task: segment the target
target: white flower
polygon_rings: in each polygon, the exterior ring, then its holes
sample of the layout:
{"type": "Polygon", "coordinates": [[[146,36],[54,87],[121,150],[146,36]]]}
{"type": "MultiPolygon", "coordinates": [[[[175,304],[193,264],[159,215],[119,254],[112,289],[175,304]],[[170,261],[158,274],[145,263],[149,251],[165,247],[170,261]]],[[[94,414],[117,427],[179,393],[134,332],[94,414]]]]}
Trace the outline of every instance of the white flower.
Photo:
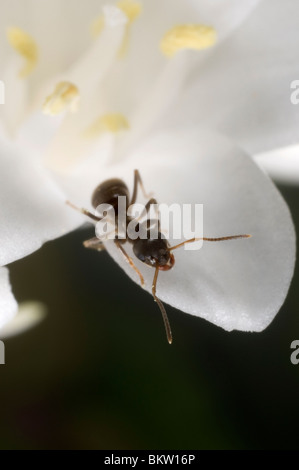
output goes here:
{"type": "Polygon", "coordinates": [[[1,339],[7,338],[16,334],[23,332],[39,323],[46,315],[46,307],[40,302],[23,302],[18,306],[11,292],[8,276],[8,272],[7,268],[1,268],[0,271],[0,323],[1,339]]]}
{"type": "MultiPolygon", "coordinates": [[[[294,230],[288,209],[273,184],[238,147],[216,133],[202,130],[210,128],[227,135],[252,154],[287,144],[291,130],[278,118],[284,105],[282,94],[285,65],[295,52],[294,38],[298,34],[295,18],[299,8],[295,1],[280,2],[224,0],[153,0],[112,2],[63,0],[39,1],[2,0],[0,26],[2,32],[0,77],[5,84],[5,105],[1,106],[0,163],[0,186],[1,190],[0,265],[4,266],[38,249],[44,242],[62,235],[83,223],[83,217],[65,205],[66,198],[81,206],[90,207],[90,194],[98,184],[109,177],[121,177],[132,187],[133,168],[138,168],[148,191],[153,191],[159,202],[204,203],[204,235],[212,236],[248,233],[254,236],[247,241],[207,244],[196,254],[184,251],[176,253],[176,268],[160,275],[157,293],[162,300],[184,311],[204,318],[228,330],[234,329],[260,331],[270,323],[282,304],[289,288],[294,266],[294,230]],[[281,20],[288,29],[281,34],[281,20]],[[89,37],[90,25],[93,38],[89,37]]],[[[17,307],[8,283],[6,268],[2,267],[2,304],[0,315],[2,326],[16,313],[17,307]]],[[[106,248],[134,280],[138,280],[111,244],[106,248]]],[[[150,269],[140,266],[150,291],[153,273],[150,269]]]]}
{"type": "MultiPolygon", "coordinates": [[[[279,182],[290,184],[299,184],[299,145],[292,145],[286,148],[283,148],[268,152],[263,152],[254,156],[256,163],[260,166],[274,179],[279,182]]],[[[299,108],[298,111],[299,114],[299,108]]]]}

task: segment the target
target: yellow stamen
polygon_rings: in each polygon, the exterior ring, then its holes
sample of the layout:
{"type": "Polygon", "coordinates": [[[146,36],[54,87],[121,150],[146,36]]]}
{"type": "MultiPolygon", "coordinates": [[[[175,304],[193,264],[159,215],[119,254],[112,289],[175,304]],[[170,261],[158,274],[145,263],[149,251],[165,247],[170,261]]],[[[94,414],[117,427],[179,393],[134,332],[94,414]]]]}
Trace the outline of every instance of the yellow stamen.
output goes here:
{"type": "Polygon", "coordinates": [[[26,63],[19,73],[20,78],[25,78],[30,75],[35,68],[37,64],[38,60],[38,47],[33,37],[21,29],[16,27],[12,27],[7,30],[7,38],[9,43],[20,55],[26,59],[26,63]]]}
{"type": "Polygon", "coordinates": [[[84,137],[89,138],[95,138],[104,133],[108,132],[113,133],[117,133],[121,131],[129,130],[129,123],[123,115],[119,113],[112,113],[108,114],[102,116],[98,118],[86,129],[84,133],[84,137]]]}
{"type": "Polygon", "coordinates": [[[168,57],[173,57],[179,50],[188,49],[200,50],[208,48],[214,45],[217,39],[216,30],[210,26],[190,24],[191,25],[180,25],[174,27],[166,33],[161,42],[161,51],[168,57]]]}
{"type": "Polygon", "coordinates": [[[73,112],[77,111],[78,107],[79,97],[79,91],[77,87],[73,84],[69,82],[61,82],[57,84],[53,93],[47,97],[43,106],[43,110],[44,114],[52,115],[52,116],[60,114],[68,109],[73,112]]]}

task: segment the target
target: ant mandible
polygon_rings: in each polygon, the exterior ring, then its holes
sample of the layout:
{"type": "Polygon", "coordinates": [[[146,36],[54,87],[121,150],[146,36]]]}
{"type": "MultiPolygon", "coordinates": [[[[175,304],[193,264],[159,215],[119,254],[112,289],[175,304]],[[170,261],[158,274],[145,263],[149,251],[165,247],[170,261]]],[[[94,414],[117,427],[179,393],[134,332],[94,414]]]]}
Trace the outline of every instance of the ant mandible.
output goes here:
{"type": "MultiPolygon", "coordinates": [[[[129,193],[129,189],[123,180],[115,178],[107,180],[97,186],[92,195],[91,201],[92,205],[95,209],[102,204],[110,205],[114,210],[116,227],[115,230],[116,235],[114,239],[115,244],[131,267],[135,270],[140,279],[141,286],[144,286],[144,278],[132,259],[122,245],[127,242],[131,243],[134,255],[141,261],[155,270],[152,286],[152,294],[160,309],[165,327],[168,343],[172,344],[172,334],[167,314],[163,304],[156,294],[158,275],[159,271],[168,271],[175,265],[175,259],[172,252],[188,243],[192,243],[201,240],[214,242],[251,237],[251,235],[245,234],[228,236],[217,238],[192,238],[184,241],[174,246],[170,246],[169,242],[163,235],[160,230],[160,223],[158,218],[158,236],[155,238],[150,238],[150,222],[147,226],[147,238],[142,238],[138,237],[134,239],[130,238],[126,232],[125,238],[118,238],[118,198],[122,196],[126,198],[126,215],[129,207],[136,203],[139,185],[145,198],[149,199],[145,206],[146,214],[152,205],[157,204],[156,199],[150,197],[146,194],[140,174],[138,170],[134,170],[134,178],[133,193],[131,199],[129,193]]],[[[83,243],[85,247],[101,251],[105,248],[103,243],[99,238],[95,237],[88,240],[83,243]]],[[[104,218],[97,216],[85,209],[78,207],[67,201],[68,205],[87,216],[94,221],[99,222],[104,218]]],[[[132,218],[127,214],[126,219],[127,226],[131,222],[132,218]]]]}

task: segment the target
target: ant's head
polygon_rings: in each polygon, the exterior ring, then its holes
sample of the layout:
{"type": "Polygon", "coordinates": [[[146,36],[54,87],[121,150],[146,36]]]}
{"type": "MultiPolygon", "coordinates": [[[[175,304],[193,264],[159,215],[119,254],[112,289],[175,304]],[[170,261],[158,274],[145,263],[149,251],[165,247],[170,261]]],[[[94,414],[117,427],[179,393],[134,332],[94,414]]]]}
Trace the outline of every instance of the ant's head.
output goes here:
{"type": "Polygon", "coordinates": [[[140,238],[135,241],[133,245],[133,251],[135,255],[139,260],[152,267],[159,267],[159,270],[166,271],[172,268],[175,262],[173,254],[169,251],[169,245],[166,239],[162,235],[160,231],[158,234],[158,238],[153,239],[149,238],[142,239],[140,238]]]}

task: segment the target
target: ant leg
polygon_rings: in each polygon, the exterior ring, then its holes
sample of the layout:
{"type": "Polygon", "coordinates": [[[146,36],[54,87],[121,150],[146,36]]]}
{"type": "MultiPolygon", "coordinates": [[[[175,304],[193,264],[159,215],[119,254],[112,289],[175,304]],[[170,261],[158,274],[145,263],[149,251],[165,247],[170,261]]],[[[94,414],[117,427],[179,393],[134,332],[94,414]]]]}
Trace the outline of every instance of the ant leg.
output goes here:
{"type": "Polygon", "coordinates": [[[144,286],[144,279],[141,273],[137,267],[134,263],[132,259],[127,253],[121,244],[116,240],[114,240],[114,242],[118,248],[122,253],[125,259],[132,268],[136,272],[140,279],[141,285],[143,288],[144,286]]]}
{"type": "MultiPolygon", "coordinates": [[[[151,205],[153,205],[157,206],[158,204],[157,200],[155,198],[151,198],[146,204],[144,207],[144,209],[141,214],[136,220],[138,221],[144,217],[149,212],[151,205]]],[[[158,211],[156,209],[156,215],[158,215],[158,211]]]]}
{"type": "Polygon", "coordinates": [[[87,240],[83,242],[84,247],[89,249],[93,249],[97,251],[104,251],[105,249],[104,243],[96,237],[94,237],[92,238],[87,240]]]}
{"type": "Polygon", "coordinates": [[[147,199],[151,197],[151,194],[147,194],[144,188],[144,186],[139,172],[136,168],[134,171],[134,179],[133,194],[129,205],[131,205],[135,204],[137,197],[138,185],[138,183],[140,187],[145,198],[147,199]]]}
{"type": "MultiPolygon", "coordinates": [[[[145,218],[148,213],[150,209],[151,205],[155,205],[157,219],[155,219],[158,223],[158,229],[160,232],[160,221],[158,215],[158,211],[157,206],[158,204],[156,199],[155,198],[151,198],[146,204],[143,209],[142,212],[135,220],[138,222],[142,219],[145,218]]],[[[147,229],[150,229],[152,220],[147,218],[146,219],[147,229]]]]}
{"type": "Polygon", "coordinates": [[[154,198],[150,198],[148,202],[146,203],[145,208],[145,209],[147,213],[150,209],[151,205],[153,205],[157,206],[158,204],[157,200],[154,198]]]}
{"type": "Polygon", "coordinates": [[[164,306],[160,299],[156,296],[156,288],[159,270],[159,266],[157,266],[155,270],[155,273],[152,286],[152,292],[154,299],[157,303],[160,309],[164,323],[167,339],[169,344],[172,344],[172,334],[170,325],[166,311],[164,306]]]}
{"type": "MultiPolygon", "coordinates": [[[[156,199],[155,198],[151,198],[146,204],[145,206],[145,210],[148,215],[148,213],[152,205],[156,206],[155,207],[156,217],[157,222],[158,220],[158,229],[160,233],[160,220],[159,216],[158,203],[156,199]]],[[[147,226],[148,230],[150,227],[149,225],[151,220],[150,219],[146,222],[148,222],[148,228],[147,226]]]]}
{"type": "Polygon", "coordinates": [[[100,221],[101,219],[101,218],[96,216],[87,210],[83,208],[80,208],[76,206],[69,201],[66,201],[67,206],[68,205],[75,210],[87,216],[93,220],[96,221],[100,221]]]}

